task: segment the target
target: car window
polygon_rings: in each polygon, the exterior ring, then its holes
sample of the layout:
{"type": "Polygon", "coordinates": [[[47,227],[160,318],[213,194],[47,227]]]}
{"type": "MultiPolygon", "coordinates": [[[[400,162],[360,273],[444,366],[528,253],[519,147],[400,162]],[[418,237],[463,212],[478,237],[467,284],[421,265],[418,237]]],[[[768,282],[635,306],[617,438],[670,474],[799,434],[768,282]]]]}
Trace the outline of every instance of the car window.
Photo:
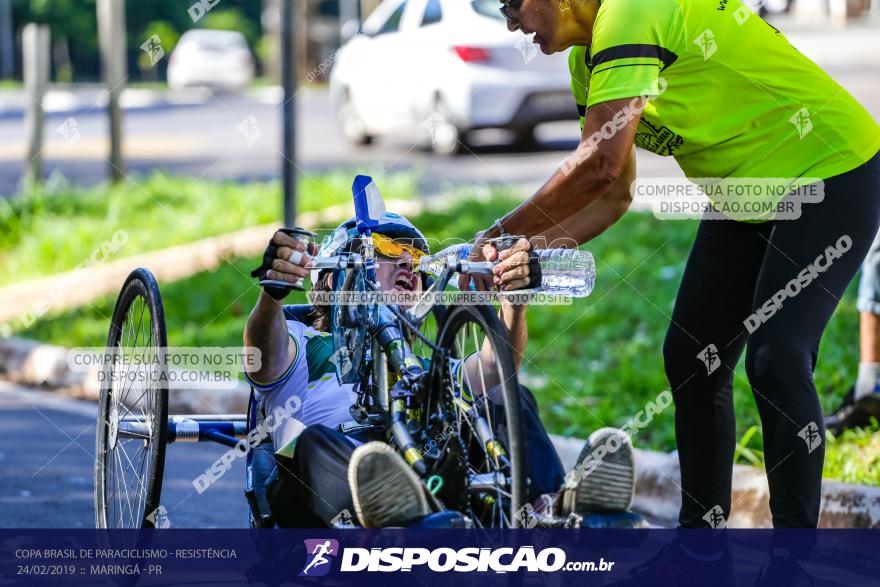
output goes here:
{"type": "Polygon", "coordinates": [[[244,38],[235,34],[222,33],[218,34],[206,34],[194,35],[184,39],[181,43],[191,45],[207,51],[223,51],[243,49],[247,47],[244,38]]]}
{"type": "Polygon", "coordinates": [[[428,0],[421,22],[421,26],[424,26],[440,22],[442,17],[442,11],[440,3],[440,0],[428,0]]]}
{"type": "Polygon", "coordinates": [[[385,34],[398,31],[399,29],[403,14],[405,10],[407,3],[405,0],[395,9],[383,25],[374,33],[377,35],[385,34]]]}
{"type": "Polygon", "coordinates": [[[503,20],[504,18],[499,9],[499,0],[473,0],[471,3],[474,10],[477,13],[494,19],[503,20]]]}

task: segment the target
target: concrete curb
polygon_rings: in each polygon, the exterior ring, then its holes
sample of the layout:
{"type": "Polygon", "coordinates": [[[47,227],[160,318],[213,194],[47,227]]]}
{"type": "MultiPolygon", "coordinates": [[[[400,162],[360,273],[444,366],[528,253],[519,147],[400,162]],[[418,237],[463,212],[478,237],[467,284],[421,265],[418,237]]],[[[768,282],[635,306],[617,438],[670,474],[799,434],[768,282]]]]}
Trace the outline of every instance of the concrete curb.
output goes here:
{"type": "MultiPolygon", "coordinates": [[[[68,365],[68,349],[21,338],[0,338],[0,377],[20,385],[38,387],[55,391],[72,398],[97,402],[100,392],[99,368],[94,368],[85,372],[74,371],[68,365]]],[[[204,390],[200,389],[170,390],[169,395],[169,412],[176,414],[213,414],[246,413],[250,387],[240,382],[234,389],[218,389],[204,390]]]]}
{"type": "MultiPolygon", "coordinates": [[[[680,473],[678,459],[674,454],[635,449],[636,488],[633,509],[645,514],[664,525],[675,526],[681,504],[680,473]]],[[[827,528],[880,528],[880,487],[849,484],[825,479],[822,485],[822,500],[819,526],[827,528]]],[[[772,521],[769,509],[769,490],[765,473],[761,468],[735,464],[733,474],[732,505],[728,528],[772,528],[772,521]]],[[[551,436],[566,470],[573,468],[585,441],[577,439],[551,436]]]]}
{"type": "MultiPolygon", "coordinates": [[[[100,115],[106,110],[109,99],[106,88],[99,84],[50,84],[45,96],[43,105],[47,116],[52,117],[91,115],[100,115]]],[[[164,91],[127,87],[122,90],[121,107],[125,112],[131,112],[172,107],[196,106],[206,103],[211,99],[209,91],[198,88],[189,88],[184,90],[164,91]]],[[[28,98],[24,90],[16,89],[7,92],[0,99],[0,119],[19,118],[25,115],[28,98]]]]}

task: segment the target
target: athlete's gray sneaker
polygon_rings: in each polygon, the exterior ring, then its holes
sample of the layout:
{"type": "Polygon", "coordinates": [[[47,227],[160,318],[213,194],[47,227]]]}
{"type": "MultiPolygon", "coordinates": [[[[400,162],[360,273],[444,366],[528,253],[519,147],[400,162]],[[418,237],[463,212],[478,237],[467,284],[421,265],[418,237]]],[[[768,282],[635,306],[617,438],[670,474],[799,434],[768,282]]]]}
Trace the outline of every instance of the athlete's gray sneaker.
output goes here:
{"type": "Polygon", "coordinates": [[[395,451],[386,443],[374,441],[360,446],[353,452],[348,469],[348,478],[352,493],[356,514],[362,526],[368,528],[396,527],[405,526],[434,512],[429,502],[429,498],[417,475],[395,451]]]}
{"type": "Polygon", "coordinates": [[[580,515],[600,511],[626,511],[632,503],[634,487],[634,471],[632,443],[628,435],[616,428],[601,428],[591,434],[580,454],[575,468],[566,475],[565,484],[557,506],[563,516],[574,512],[580,515]]]}

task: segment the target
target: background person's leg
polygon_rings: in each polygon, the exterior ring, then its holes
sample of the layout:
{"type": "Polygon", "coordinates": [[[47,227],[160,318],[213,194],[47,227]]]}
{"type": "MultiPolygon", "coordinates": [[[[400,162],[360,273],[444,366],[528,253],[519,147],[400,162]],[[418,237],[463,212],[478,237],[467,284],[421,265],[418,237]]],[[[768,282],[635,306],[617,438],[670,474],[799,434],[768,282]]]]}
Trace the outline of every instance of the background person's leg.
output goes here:
{"type": "Polygon", "coordinates": [[[872,417],[880,419],[880,233],[878,233],[862,265],[862,273],[859,285],[858,302],[857,306],[860,313],[860,359],[857,378],[855,383],[846,394],[839,406],[826,421],[827,428],[837,434],[841,434],[845,429],[869,425],[872,417]]]}
{"type": "Polygon", "coordinates": [[[663,349],[665,368],[675,403],[676,439],[682,475],[682,506],[679,521],[683,527],[707,527],[706,515],[718,506],[724,519],[729,516],[732,467],[735,444],[735,420],[732,399],[733,370],[742,352],[746,337],[743,321],[750,312],[756,279],[766,248],[766,241],[761,234],[769,233],[770,225],[740,223],[726,220],[703,220],[700,224],[682,279],[663,349]]]}
{"type": "Polygon", "coordinates": [[[860,313],[860,361],[858,377],[854,391],[854,400],[874,392],[880,382],[880,232],[875,237],[870,249],[862,265],[862,275],[860,280],[857,306],[860,313]]]}
{"type": "Polygon", "coordinates": [[[755,293],[754,306],[759,307],[781,291],[786,292],[782,305],[749,336],[746,367],[762,421],[765,461],[771,493],[770,506],[775,527],[815,527],[818,523],[824,453],[824,425],[813,376],[821,336],[845,289],[857,271],[875,236],[880,220],[880,156],[868,165],[826,181],[824,202],[803,205],[800,219],[775,222],[755,293]],[[805,286],[801,272],[806,268],[820,265],[826,269],[805,286]],[[826,252],[829,247],[836,247],[840,257],[831,260],[826,252]]]}

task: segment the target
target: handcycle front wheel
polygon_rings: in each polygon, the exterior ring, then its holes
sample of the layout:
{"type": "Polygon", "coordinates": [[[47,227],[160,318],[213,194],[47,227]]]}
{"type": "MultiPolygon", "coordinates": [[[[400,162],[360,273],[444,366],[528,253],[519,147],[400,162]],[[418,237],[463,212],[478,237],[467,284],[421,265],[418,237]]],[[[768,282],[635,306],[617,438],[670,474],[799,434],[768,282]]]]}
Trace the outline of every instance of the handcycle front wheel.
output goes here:
{"type": "MultiPolygon", "coordinates": [[[[429,444],[438,439],[444,453],[439,459],[459,458],[458,477],[463,476],[464,499],[457,502],[477,525],[488,527],[518,527],[522,525],[521,508],[526,504],[526,480],[520,396],[513,353],[506,331],[492,307],[487,305],[453,305],[447,309],[439,325],[436,349],[431,361],[431,392],[426,415],[429,444]],[[476,355],[476,360],[468,366],[468,358],[476,355]]],[[[445,465],[440,465],[453,483],[447,495],[455,500],[454,480],[445,465]]]]}
{"type": "Polygon", "coordinates": [[[153,528],[164,512],[159,509],[165,457],[168,408],[168,375],[165,357],[167,342],[163,305],[155,277],[147,270],[139,267],[129,275],[123,285],[113,313],[103,365],[96,430],[95,475],[95,497],[96,528],[153,528]]]}

